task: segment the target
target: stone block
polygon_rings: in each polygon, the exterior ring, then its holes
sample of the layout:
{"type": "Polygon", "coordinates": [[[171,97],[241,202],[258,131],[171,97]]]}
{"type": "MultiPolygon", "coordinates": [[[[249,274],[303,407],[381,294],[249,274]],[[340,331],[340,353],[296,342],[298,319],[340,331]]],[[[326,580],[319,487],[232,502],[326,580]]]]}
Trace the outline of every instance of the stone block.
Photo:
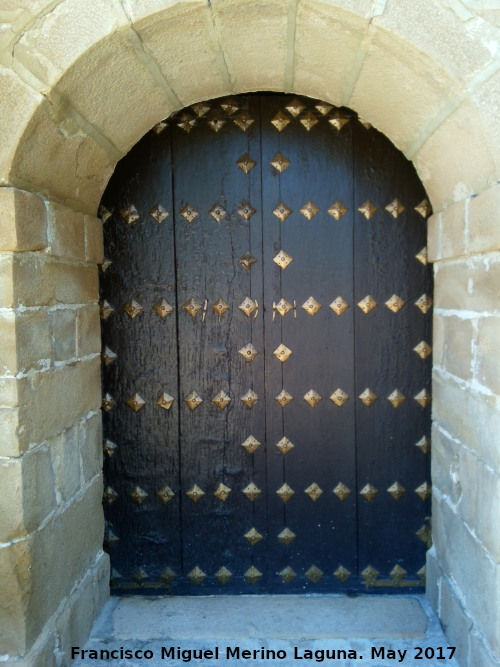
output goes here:
{"type": "Polygon", "coordinates": [[[32,568],[33,556],[30,542],[26,540],[20,540],[11,544],[0,547],[0,571],[2,575],[0,582],[0,645],[2,649],[2,654],[16,655],[24,655],[31,644],[27,636],[27,616],[30,600],[30,593],[33,580],[33,572],[32,568]]]}
{"type": "Polygon", "coordinates": [[[498,656],[494,656],[490,651],[483,636],[475,630],[469,634],[469,664],[475,667],[500,667],[500,659],[498,656]]]}
{"type": "Polygon", "coordinates": [[[448,437],[434,425],[432,432],[432,463],[431,467],[432,475],[432,484],[433,488],[437,488],[443,496],[448,497],[455,504],[460,500],[462,493],[462,487],[459,474],[459,451],[463,446],[448,437]]]}
{"type": "Polygon", "coordinates": [[[439,221],[438,228],[434,230],[435,222],[432,222],[428,240],[429,258],[431,262],[463,256],[468,254],[466,234],[466,214],[465,210],[466,202],[464,200],[447,206],[439,215],[439,221]]]}
{"type": "Polygon", "coordinates": [[[71,647],[76,646],[83,647],[94,622],[93,576],[92,570],[89,570],[67,601],[63,610],[56,622],[56,628],[61,652],[65,655],[65,659],[68,665],[71,664],[71,647]]]}
{"type": "Polygon", "coordinates": [[[46,209],[43,201],[38,195],[10,187],[0,187],[0,251],[22,251],[44,249],[47,245],[47,228],[46,209]]]}
{"type": "Polygon", "coordinates": [[[456,594],[451,587],[448,579],[444,577],[441,584],[441,613],[440,618],[449,644],[456,647],[456,651],[454,656],[460,665],[466,665],[470,664],[468,657],[469,643],[469,635],[472,625],[472,620],[467,614],[458,600],[456,594]]]}
{"type": "Polygon", "coordinates": [[[441,213],[437,212],[428,218],[427,223],[428,224],[427,231],[427,238],[428,258],[429,262],[435,262],[440,258],[441,254],[441,213]]]}
{"type": "Polygon", "coordinates": [[[472,343],[474,336],[473,321],[469,319],[465,320],[458,317],[441,315],[436,313],[433,319],[433,360],[435,366],[439,366],[448,372],[466,381],[472,378],[472,343]]]}
{"type": "Polygon", "coordinates": [[[81,480],[80,458],[79,445],[79,426],[75,425],[56,437],[49,439],[49,446],[56,487],[58,494],[57,501],[64,504],[70,501],[76,494],[80,488],[81,480]]]}
{"type": "Polygon", "coordinates": [[[50,311],[51,333],[53,343],[54,357],[55,361],[64,361],[76,358],[76,326],[77,310],[64,308],[50,311]]]}
{"type": "Polygon", "coordinates": [[[0,347],[0,369],[3,374],[17,375],[20,371],[22,373],[32,369],[37,370],[48,367],[53,356],[50,333],[50,325],[48,313],[41,310],[30,310],[18,312],[4,310],[0,315],[0,339],[3,343],[0,347]]]}
{"type": "Polygon", "coordinates": [[[99,354],[101,350],[101,337],[99,309],[98,305],[94,304],[78,309],[76,316],[77,342],[77,354],[79,358],[92,354],[99,354]]]}
{"type": "Polygon", "coordinates": [[[487,252],[495,250],[500,250],[500,186],[497,185],[486,190],[470,200],[468,219],[469,234],[468,245],[469,252],[487,252]]]}
{"type": "Polygon", "coordinates": [[[0,406],[4,408],[15,408],[27,404],[29,400],[29,385],[27,377],[4,377],[0,379],[0,406]]]}
{"type": "Polygon", "coordinates": [[[477,256],[449,262],[440,262],[435,265],[434,296],[434,308],[472,311],[480,314],[497,310],[500,297],[500,253],[492,253],[487,255],[477,256]]]}
{"type": "Polygon", "coordinates": [[[79,260],[85,260],[84,215],[65,206],[51,201],[48,205],[49,234],[50,254],[61,257],[79,260]]]}
{"type": "Polygon", "coordinates": [[[85,225],[85,255],[86,261],[97,264],[102,263],[104,255],[103,246],[103,238],[102,221],[98,218],[86,215],[84,223],[85,225]]]}
{"type": "Polygon", "coordinates": [[[0,456],[9,457],[18,457],[26,450],[28,443],[23,432],[25,427],[23,423],[26,413],[26,408],[0,408],[0,431],[3,435],[0,439],[0,456]]]}
{"type": "Polygon", "coordinates": [[[83,479],[83,483],[87,483],[97,475],[101,473],[103,465],[102,459],[103,455],[102,444],[102,418],[100,413],[97,413],[79,423],[79,444],[83,479]]]}
{"type": "Polygon", "coordinates": [[[500,396],[500,317],[487,317],[479,320],[478,327],[477,344],[476,353],[475,376],[478,382],[489,389],[495,394],[500,396]]]}
{"type": "Polygon", "coordinates": [[[45,629],[34,645],[21,661],[14,663],[17,667],[62,667],[59,659],[58,638],[54,630],[45,629]]]}
{"type": "MultiPolygon", "coordinates": [[[[474,89],[474,101],[480,110],[488,129],[489,135],[483,138],[483,143],[489,143],[493,151],[496,160],[497,170],[500,166],[500,129],[497,120],[500,113],[500,73],[497,67],[495,72],[474,89]]],[[[496,38],[490,42],[491,47],[499,49],[498,43],[499,41],[498,32],[496,29],[496,38]]]]}
{"type": "Polygon", "coordinates": [[[426,595],[437,616],[440,612],[440,601],[441,579],[443,575],[441,568],[437,559],[434,546],[426,553],[426,595]]]}
{"type": "Polygon", "coordinates": [[[20,538],[36,530],[42,522],[55,508],[54,476],[52,469],[49,451],[47,446],[40,446],[17,459],[4,459],[0,465],[0,487],[3,491],[0,495],[0,542],[6,542],[20,538]]]}
{"type": "Polygon", "coordinates": [[[477,500],[474,508],[475,512],[473,527],[478,538],[489,552],[496,563],[500,563],[500,533],[496,528],[500,511],[500,476],[497,471],[486,465],[481,460],[477,460],[477,500]]]}
{"type": "Polygon", "coordinates": [[[93,567],[94,579],[94,611],[96,618],[102,610],[110,597],[110,560],[108,554],[101,551],[97,557],[93,567]]]}

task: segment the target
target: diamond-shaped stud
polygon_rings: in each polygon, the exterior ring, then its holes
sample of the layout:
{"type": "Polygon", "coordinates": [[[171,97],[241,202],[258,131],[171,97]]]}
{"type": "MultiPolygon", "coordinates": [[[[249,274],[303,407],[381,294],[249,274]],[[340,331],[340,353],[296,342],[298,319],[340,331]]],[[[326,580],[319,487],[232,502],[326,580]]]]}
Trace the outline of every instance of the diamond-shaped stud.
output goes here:
{"type": "Polygon", "coordinates": [[[256,162],[246,153],[237,160],[236,165],[247,175],[251,169],[256,165],[256,162]]]}
{"type": "Polygon", "coordinates": [[[320,580],[323,575],[323,571],[313,564],[305,573],[305,575],[311,582],[315,584],[320,580]]]}
{"type": "Polygon", "coordinates": [[[101,272],[104,274],[107,270],[112,264],[113,263],[112,260],[106,257],[104,257],[102,262],[100,265],[101,272]]]}
{"type": "Polygon", "coordinates": [[[277,495],[282,499],[283,503],[285,503],[293,496],[295,492],[293,490],[288,484],[284,483],[276,492],[277,495]]]}
{"type": "Polygon", "coordinates": [[[98,211],[98,216],[101,220],[103,224],[107,222],[108,219],[112,217],[112,213],[103,205],[100,205],[98,211]]]}
{"type": "Polygon", "coordinates": [[[198,312],[202,307],[202,305],[197,302],[194,298],[190,298],[182,307],[190,316],[194,318],[198,312]]]}
{"type": "Polygon", "coordinates": [[[291,309],[292,311],[292,305],[289,303],[283,298],[275,305],[274,310],[276,310],[283,318],[291,309]]]}
{"type": "Polygon", "coordinates": [[[131,491],[130,496],[135,503],[140,507],[148,495],[141,487],[137,486],[136,486],[132,492],[131,491]]]}
{"type": "Polygon", "coordinates": [[[106,320],[111,314],[114,310],[114,309],[108,301],[104,300],[103,299],[100,303],[100,316],[102,320],[106,320]]]}
{"type": "Polygon", "coordinates": [[[248,297],[245,297],[241,304],[240,303],[238,307],[248,318],[252,314],[257,307],[257,304],[253,300],[248,297]]]}
{"type": "Polygon", "coordinates": [[[258,400],[258,396],[253,390],[249,389],[245,394],[245,395],[241,397],[241,401],[249,408],[252,408],[258,400]]]}
{"type": "MultiPolygon", "coordinates": [[[[114,546],[119,540],[119,539],[113,531],[108,527],[105,531],[104,541],[104,545],[108,550],[114,546]]],[[[122,577],[118,574],[118,578],[122,577]]],[[[113,571],[116,572],[116,570],[113,571]]]]}
{"type": "Polygon", "coordinates": [[[315,297],[310,296],[302,305],[302,307],[309,315],[314,316],[319,310],[322,306],[313,298],[315,297]]]}
{"type": "Polygon", "coordinates": [[[134,393],[126,402],[126,403],[130,409],[131,409],[135,412],[137,412],[145,405],[145,401],[138,393],[134,393]]]}
{"type": "Polygon", "coordinates": [[[160,573],[159,578],[162,582],[162,583],[168,587],[170,586],[177,576],[175,572],[169,567],[167,567],[160,573]]]}
{"type": "Polygon", "coordinates": [[[156,204],[149,212],[149,214],[156,222],[161,223],[167,218],[169,214],[167,210],[160,204],[156,204]]]}
{"type": "Polygon", "coordinates": [[[203,399],[198,395],[196,391],[194,391],[184,398],[184,401],[192,411],[197,407],[203,402],[203,399]]]}
{"type": "Polygon", "coordinates": [[[208,212],[211,217],[213,217],[216,222],[220,223],[221,220],[225,217],[227,213],[224,208],[217,203],[212,206],[212,207],[208,212]]]}
{"type": "Polygon", "coordinates": [[[294,445],[288,438],[284,437],[276,444],[277,449],[284,455],[286,454],[294,448],[294,445]]]}
{"type": "Polygon", "coordinates": [[[340,565],[333,573],[335,577],[343,583],[348,579],[351,574],[351,572],[347,569],[341,565],[340,565]]]}
{"type": "Polygon", "coordinates": [[[166,504],[175,497],[175,494],[171,488],[167,485],[157,491],[156,495],[163,504],[166,504]]]}
{"type": "Polygon", "coordinates": [[[285,105],[285,109],[294,117],[297,117],[305,109],[305,105],[302,101],[297,98],[295,98],[285,105]]]}
{"type": "Polygon", "coordinates": [[[280,577],[284,583],[288,583],[292,581],[296,576],[296,574],[293,569],[289,566],[287,566],[278,573],[280,577]]]}
{"type": "Polygon", "coordinates": [[[430,448],[430,443],[429,439],[425,436],[423,436],[416,444],[415,446],[419,448],[424,454],[427,454],[430,448]]]}
{"type": "Polygon", "coordinates": [[[120,214],[127,224],[130,225],[139,220],[139,214],[136,208],[133,204],[130,204],[125,207],[120,209],[120,214]]]}
{"type": "Polygon", "coordinates": [[[180,214],[190,223],[198,216],[198,211],[188,203],[180,210],[180,214]]]}
{"type": "Polygon", "coordinates": [[[164,318],[173,311],[173,307],[164,299],[159,300],[153,307],[153,308],[160,318],[164,318]]]}
{"type": "Polygon", "coordinates": [[[371,129],[372,128],[372,124],[365,120],[360,117],[358,117],[358,122],[367,130],[371,129]]]}
{"type": "Polygon", "coordinates": [[[273,258],[273,260],[280,268],[284,270],[293,260],[293,258],[287,254],[287,253],[282,250],[280,250],[278,254],[273,258]]]}
{"type": "Polygon", "coordinates": [[[207,122],[208,126],[215,132],[218,133],[226,123],[226,119],[222,118],[216,111],[212,116],[207,122]]]}
{"type": "Polygon", "coordinates": [[[341,501],[343,501],[350,495],[351,491],[348,487],[341,482],[339,482],[333,490],[333,494],[341,501]]]}
{"type": "Polygon", "coordinates": [[[253,454],[260,445],[261,444],[255,437],[251,435],[242,443],[242,445],[248,453],[253,454]]]}
{"type": "Polygon", "coordinates": [[[258,353],[254,346],[250,343],[249,343],[243,347],[239,350],[239,352],[247,362],[251,362],[258,353]]]}
{"type": "Polygon", "coordinates": [[[360,309],[366,314],[370,312],[377,305],[374,299],[369,295],[365,297],[357,304],[360,309]]]}
{"type": "Polygon", "coordinates": [[[278,172],[282,173],[290,165],[290,161],[279,152],[278,151],[273,158],[270,163],[278,172]]]}
{"type": "Polygon", "coordinates": [[[310,200],[308,200],[300,210],[301,213],[309,220],[310,220],[318,213],[320,209],[310,200]]]}
{"type": "Polygon", "coordinates": [[[425,389],[422,390],[422,391],[417,394],[414,398],[421,406],[425,408],[426,407],[431,403],[431,394],[425,389]]]}
{"type": "Polygon", "coordinates": [[[331,394],[330,398],[338,407],[342,407],[347,400],[349,399],[349,395],[342,390],[343,389],[338,388],[331,394]]]}
{"type": "Polygon", "coordinates": [[[323,492],[321,488],[315,483],[312,483],[311,485],[306,488],[304,492],[310,497],[313,502],[316,502],[322,494],[323,492]]]}
{"type": "Polygon", "coordinates": [[[416,211],[425,219],[428,217],[432,210],[432,208],[428,200],[427,199],[423,199],[414,209],[416,211]]]}
{"type": "Polygon", "coordinates": [[[300,120],[300,123],[304,126],[307,131],[310,131],[318,122],[318,120],[312,112],[311,110],[308,110],[300,120]]]}
{"type": "Polygon", "coordinates": [[[103,494],[103,499],[107,504],[111,504],[115,501],[118,496],[116,492],[112,487],[108,486],[107,486],[103,494]]]}
{"type": "Polygon", "coordinates": [[[245,533],[244,538],[249,542],[251,546],[253,546],[259,542],[263,537],[254,527],[245,533]]]}
{"type": "Polygon", "coordinates": [[[254,502],[257,497],[261,494],[261,490],[252,482],[251,482],[242,490],[243,494],[252,502],[254,502]]]}
{"type": "Polygon", "coordinates": [[[323,103],[316,104],[315,107],[319,112],[322,116],[324,116],[330,112],[333,108],[334,107],[330,104],[326,103],[321,102],[323,103]]]}
{"type": "Polygon", "coordinates": [[[289,403],[293,400],[293,396],[289,394],[286,390],[282,389],[282,390],[275,398],[275,399],[283,408],[289,403]]]}
{"type": "Polygon", "coordinates": [[[197,565],[196,567],[191,570],[187,575],[188,578],[193,584],[198,585],[205,579],[206,575],[197,565]]]}
{"type": "Polygon", "coordinates": [[[431,495],[432,489],[431,491],[431,487],[426,481],[419,486],[415,489],[415,493],[424,501],[431,495]]]}
{"type": "Polygon", "coordinates": [[[378,491],[375,487],[368,483],[363,488],[360,492],[360,495],[364,497],[367,501],[371,501],[375,498],[378,493],[378,491]]]}
{"type": "Polygon", "coordinates": [[[371,219],[371,218],[378,209],[377,208],[370,200],[366,200],[358,210],[361,214],[362,213],[367,220],[371,219]]]}
{"type": "Polygon", "coordinates": [[[346,214],[348,209],[339,201],[337,199],[332,206],[328,209],[328,213],[338,221],[346,214]]]}
{"type": "Polygon", "coordinates": [[[108,393],[106,393],[102,399],[102,408],[106,413],[114,408],[116,404],[112,396],[108,393]]]}
{"type": "Polygon", "coordinates": [[[373,586],[380,573],[369,564],[361,573],[367,587],[373,586]]]}
{"type": "Polygon", "coordinates": [[[398,500],[406,491],[406,489],[400,484],[396,480],[387,490],[387,491],[394,499],[398,500]]]}
{"type": "Polygon", "coordinates": [[[230,306],[221,298],[217,299],[211,306],[211,307],[219,316],[219,317],[228,310],[230,306]]]}
{"type": "Polygon", "coordinates": [[[159,397],[157,401],[157,405],[162,408],[166,410],[170,409],[174,401],[174,397],[170,396],[167,392],[163,392],[159,397]]]}
{"type": "Polygon", "coordinates": [[[236,100],[232,98],[230,98],[220,102],[220,106],[225,113],[229,116],[233,115],[237,111],[239,110],[239,106],[237,104],[236,100]]]}
{"type": "Polygon", "coordinates": [[[364,404],[369,407],[370,406],[377,400],[377,395],[368,388],[366,388],[359,396],[359,397],[364,404]]]}
{"type": "Polygon", "coordinates": [[[296,535],[295,533],[288,528],[284,528],[278,535],[278,540],[283,544],[287,546],[295,539],[296,535]]]}
{"type": "Polygon", "coordinates": [[[293,211],[282,202],[280,202],[273,211],[273,214],[283,223],[292,212],[293,211]]]}
{"type": "Polygon", "coordinates": [[[388,212],[396,219],[405,209],[404,205],[396,198],[388,204],[384,209],[388,212]]]}
{"type": "Polygon", "coordinates": [[[254,120],[247,112],[243,111],[234,118],[233,117],[233,121],[242,131],[246,132],[249,127],[253,124],[254,120]]]}
{"type": "Polygon", "coordinates": [[[197,103],[191,106],[191,108],[198,118],[199,117],[203,117],[210,109],[210,108],[206,103],[202,102],[201,103],[197,103]]]}
{"type": "Polygon", "coordinates": [[[232,489],[220,482],[216,490],[213,495],[217,498],[223,502],[225,502],[227,499],[232,490],[232,489]]]}
{"type": "Polygon", "coordinates": [[[329,306],[336,315],[339,316],[349,307],[342,297],[338,296],[335,300],[331,302],[329,306]]]}
{"type": "Polygon", "coordinates": [[[432,298],[426,294],[424,294],[419,297],[415,303],[416,306],[420,309],[422,313],[426,314],[432,306],[433,302],[432,298]]]}
{"type": "Polygon", "coordinates": [[[106,439],[103,445],[103,451],[109,459],[110,458],[114,455],[114,454],[117,448],[117,445],[108,439],[106,439]]]}
{"type": "Polygon", "coordinates": [[[253,585],[263,576],[261,572],[254,566],[251,566],[244,574],[244,578],[252,585],[253,585]]]}
{"type": "Polygon", "coordinates": [[[107,366],[114,362],[117,358],[117,354],[113,352],[107,345],[101,355],[101,358],[105,366],[107,366]]]}
{"type": "Polygon", "coordinates": [[[395,313],[399,311],[403,306],[405,302],[398,296],[394,293],[385,303],[388,309],[395,313]]]}
{"type": "Polygon", "coordinates": [[[432,349],[425,341],[421,341],[418,345],[413,348],[413,349],[422,359],[426,359],[431,353],[432,349]]]}
{"type": "Polygon", "coordinates": [[[197,503],[205,494],[205,493],[198,485],[194,484],[186,493],[186,495],[193,503],[197,503]]]}
{"type": "Polygon", "coordinates": [[[220,410],[222,410],[231,402],[231,398],[222,390],[212,399],[212,403],[216,405],[220,410]]]}
{"type": "Polygon", "coordinates": [[[398,408],[405,400],[405,396],[397,389],[395,389],[387,398],[387,400],[391,403],[394,408],[398,408]]]}
{"type": "Polygon", "coordinates": [[[291,351],[286,345],[282,344],[280,344],[274,351],[273,353],[276,358],[282,363],[286,362],[292,353],[292,349],[291,351]]]}
{"type": "Polygon", "coordinates": [[[427,247],[423,247],[415,257],[420,262],[425,266],[428,264],[428,254],[427,247]]]}
{"type": "Polygon", "coordinates": [[[152,131],[156,133],[155,134],[159,135],[168,127],[168,123],[164,121],[161,121],[159,122],[153,126],[152,131]]]}
{"type": "Polygon", "coordinates": [[[336,111],[328,120],[328,121],[333,127],[339,131],[349,122],[350,118],[344,114],[343,115],[340,111],[336,111]]]}
{"type": "Polygon", "coordinates": [[[257,261],[255,257],[249,253],[245,253],[238,261],[246,270],[250,270],[251,268],[256,262],[257,261]]]}
{"type": "Polygon", "coordinates": [[[251,217],[255,214],[256,210],[247,202],[245,201],[241,203],[241,204],[237,211],[241,218],[242,217],[245,221],[249,221],[251,217]]]}
{"type": "Polygon", "coordinates": [[[123,308],[124,312],[132,319],[133,319],[143,310],[143,306],[135,300],[131,299],[123,308]]]}
{"type": "Polygon", "coordinates": [[[276,129],[280,132],[290,123],[290,118],[285,114],[281,110],[272,118],[271,122],[276,129]]]}
{"type": "Polygon", "coordinates": [[[322,398],[315,390],[311,389],[304,395],[304,399],[313,409],[322,399],[322,398]]]}
{"type": "Polygon", "coordinates": [[[399,586],[406,575],[407,571],[398,564],[396,564],[393,568],[390,573],[390,575],[396,586],[399,586]]]}
{"type": "Polygon", "coordinates": [[[197,119],[189,114],[183,113],[180,117],[179,121],[177,124],[177,126],[189,134],[194,127],[197,123],[197,119]]]}
{"type": "Polygon", "coordinates": [[[214,575],[217,580],[223,585],[225,585],[232,577],[232,573],[224,566],[223,565],[214,575]]]}
{"type": "Polygon", "coordinates": [[[142,567],[140,567],[133,573],[132,577],[136,582],[138,584],[141,586],[148,578],[149,580],[149,576],[146,572],[142,567]]]}
{"type": "Polygon", "coordinates": [[[420,528],[415,534],[423,542],[427,544],[429,549],[432,545],[432,530],[430,525],[424,523],[420,528]]]}

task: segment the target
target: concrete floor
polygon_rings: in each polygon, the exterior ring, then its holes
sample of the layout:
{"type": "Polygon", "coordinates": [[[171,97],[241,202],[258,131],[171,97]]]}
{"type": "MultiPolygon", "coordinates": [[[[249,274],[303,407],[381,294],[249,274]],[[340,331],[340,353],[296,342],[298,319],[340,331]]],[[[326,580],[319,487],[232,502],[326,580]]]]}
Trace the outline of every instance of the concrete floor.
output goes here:
{"type": "Polygon", "coordinates": [[[423,596],[360,596],[355,598],[335,596],[290,596],[192,597],[124,597],[111,599],[100,616],[85,647],[79,647],[80,655],[73,662],[74,666],[116,667],[191,665],[202,667],[274,665],[305,667],[322,662],[344,667],[358,666],[383,667],[400,664],[406,667],[459,666],[455,659],[448,659],[450,651],[437,619],[423,596]],[[100,659],[93,654],[81,654],[82,648],[86,651],[118,651],[100,659]],[[121,649],[139,653],[134,657],[121,656],[121,649]],[[153,657],[141,657],[144,651],[150,651],[153,657]],[[275,651],[276,655],[266,654],[267,650],[275,651]]]}

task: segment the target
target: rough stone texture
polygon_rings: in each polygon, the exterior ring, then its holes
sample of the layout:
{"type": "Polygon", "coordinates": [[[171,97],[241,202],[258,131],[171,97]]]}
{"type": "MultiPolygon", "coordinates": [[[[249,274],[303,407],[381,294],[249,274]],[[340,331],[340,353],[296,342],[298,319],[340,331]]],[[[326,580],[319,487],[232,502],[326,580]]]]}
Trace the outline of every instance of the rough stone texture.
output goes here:
{"type": "Polygon", "coordinates": [[[469,319],[465,320],[455,317],[435,314],[433,321],[433,335],[434,339],[433,350],[433,358],[435,366],[439,366],[456,376],[466,380],[472,379],[472,351],[471,341],[474,337],[473,326],[473,321],[469,319]]]}
{"type": "Polygon", "coordinates": [[[479,382],[483,385],[491,389],[494,394],[500,396],[500,317],[488,317],[480,320],[478,324],[477,349],[476,376],[479,382]]]}
{"type": "Polygon", "coordinates": [[[58,309],[50,311],[51,333],[53,343],[54,355],[55,362],[63,361],[75,358],[76,354],[76,311],[73,309],[58,309]]]}
{"type": "Polygon", "coordinates": [[[486,190],[477,196],[471,199],[468,211],[468,249],[471,253],[480,252],[486,252],[500,249],[500,186],[498,185],[486,190]]]}
{"type": "Polygon", "coordinates": [[[49,440],[50,456],[51,456],[53,473],[55,478],[56,498],[58,504],[66,504],[76,495],[80,488],[81,482],[81,473],[79,443],[79,426],[77,424],[58,436],[49,440]]]}
{"type": "Polygon", "coordinates": [[[449,583],[447,579],[443,577],[441,588],[441,621],[449,642],[456,647],[456,656],[460,665],[465,665],[470,664],[468,661],[468,651],[469,635],[472,625],[472,620],[467,616],[465,611],[458,601],[456,594],[452,591],[449,583]]]}
{"type": "Polygon", "coordinates": [[[53,356],[50,332],[50,321],[48,313],[42,310],[29,310],[17,312],[10,310],[4,310],[0,315],[0,338],[2,342],[0,349],[0,375],[14,375],[34,369],[39,370],[48,366],[53,356]]]}
{"type": "Polygon", "coordinates": [[[97,304],[93,304],[79,309],[76,314],[76,332],[77,356],[82,357],[92,354],[100,353],[101,349],[100,326],[99,308],[97,304]]]}
{"type": "Polygon", "coordinates": [[[48,206],[49,234],[50,254],[65,258],[80,260],[85,260],[84,218],[83,214],[74,211],[63,205],[51,202],[48,206]]]}
{"type": "Polygon", "coordinates": [[[85,230],[85,257],[87,262],[98,264],[102,263],[103,257],[103,238],[102,221],[98,218],[92,216],[86,215],[84,220],[85,230]]]}
{"type": "Polygon", "coordinates": [[[435,294],[434,305],[436,309],[461,310],[480,314],[497,310],[500,299],[500,252],[457,260],[452,262],[438,263],[435,268],[435,294]]]}
{"type": "Polygon", "coordinates": [[[429,261],[434,262],[439,260],[459,257],[468,254],[466,215],[468,210],[468,200],[466,200],[452,204],[437,215],[432,216],[430,223],[428,246],[428,253],[429,261]]]}
{"type": "Polygon", "coordinates": [[[10,187],[0,187],[0,251],[21,251],[41,249],[47,247],[47,233],[46,210],[43,200],[34,194],[10,187]]]}

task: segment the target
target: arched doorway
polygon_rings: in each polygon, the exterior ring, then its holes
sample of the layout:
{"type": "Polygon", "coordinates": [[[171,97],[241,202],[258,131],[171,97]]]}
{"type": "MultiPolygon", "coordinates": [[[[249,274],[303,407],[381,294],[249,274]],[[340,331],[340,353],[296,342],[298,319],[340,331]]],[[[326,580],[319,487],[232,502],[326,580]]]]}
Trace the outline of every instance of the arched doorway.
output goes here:
{"type": "Polygon", "coordinates": [[[107,540],[114,569],[112,583],[116,591],[199,593],[385,590],[422,586],[425,581],[425,551],[429,542],[430,492],[428,462],[432,281],[426,258],[426,218],[431,210],[412,165],[381,135],[348,110],[304,98],[280,95],[249,95],[199,104],[156,126],[119,165],[103,199],[107,261],[102,275],[103,361],[107,540]]]}

